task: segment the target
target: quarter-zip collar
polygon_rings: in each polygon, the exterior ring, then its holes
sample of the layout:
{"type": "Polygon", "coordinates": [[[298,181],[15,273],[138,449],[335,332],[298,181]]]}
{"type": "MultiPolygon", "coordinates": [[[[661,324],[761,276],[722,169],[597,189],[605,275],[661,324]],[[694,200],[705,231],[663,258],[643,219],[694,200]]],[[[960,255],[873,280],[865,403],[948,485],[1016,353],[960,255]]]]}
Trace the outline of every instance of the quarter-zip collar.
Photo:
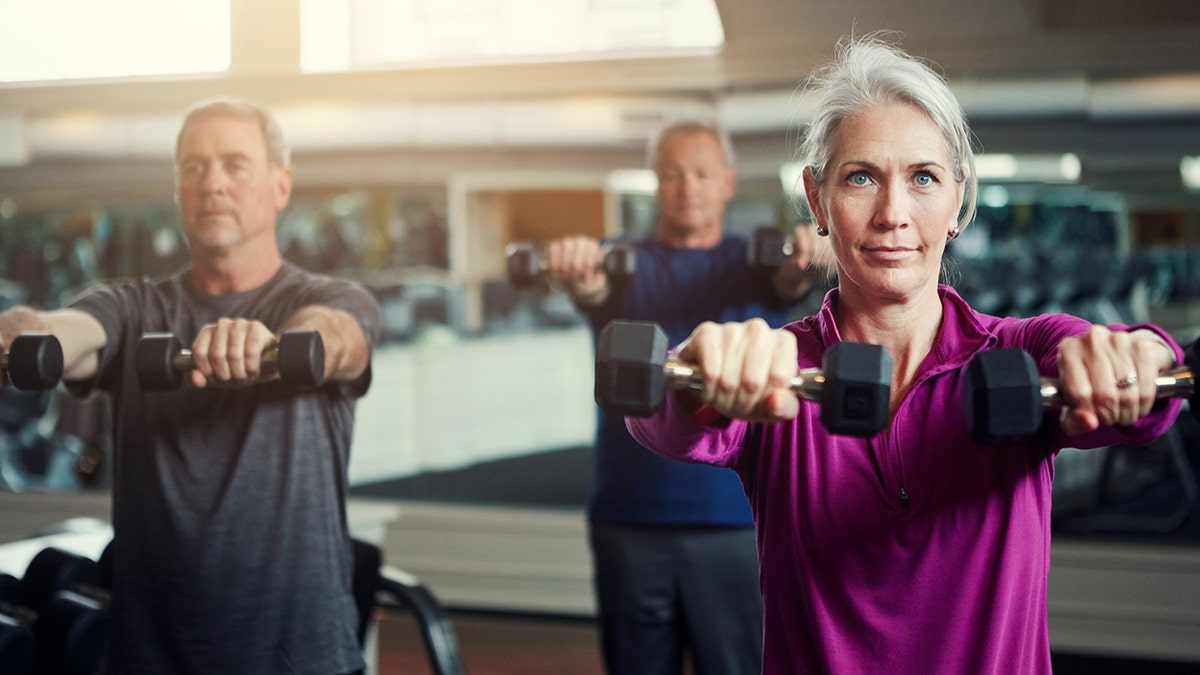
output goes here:
{"type": "MultiPolygon", "coordinates": [[[[974,354],[995,344],[997,338],[979,320],[977,315],[953,288],[939,284],[938,291],[943,308],[943,320],[929,353],[924,359],[914,378],[913,384],[897,408],[902,410],[918,388],[931,378],[945,372],[963,368],[974,354]]],[[[875,455],[882,471],[881,480],[888,481],[889,473],[896,484],[886,488],[885,492],[895,495],[901,508],[907,513],[913,500],[906,486],[904,451],[899,442],[900,435],[890,422],[883,432],[867,441],[868,451],[875,455]]],[[[838,289],[834,288],[827,292],[821,307],[815,317],[821,341],[825,349],[842,340],[836,323],[834,310],[838,297],[838,289]]]]}

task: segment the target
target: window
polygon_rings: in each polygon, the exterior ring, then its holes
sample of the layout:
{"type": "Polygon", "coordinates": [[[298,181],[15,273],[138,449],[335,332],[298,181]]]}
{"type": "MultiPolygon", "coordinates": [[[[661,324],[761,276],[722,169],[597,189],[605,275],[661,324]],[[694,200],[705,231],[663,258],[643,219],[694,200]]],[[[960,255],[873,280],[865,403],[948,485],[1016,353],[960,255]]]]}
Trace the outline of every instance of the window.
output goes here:
{"type": "Polygon", "coordinates": [[[231,48],[229,3],[187,0],[0,0],[0,32],[0,82],[21,82],[95,78],[119,78],[155,75],[223,72],[229,68],[231,48]]]}
{"type": "Polygon", "coordinates": [[[486,61],[551,61],[626,54],[668,56],[691,50],[712,50],[723,44],[724,34],[714,0],[470,0],[301,0],[301,69],[305,72],[330,72],[389,66],[462,65],[486,61]]]}

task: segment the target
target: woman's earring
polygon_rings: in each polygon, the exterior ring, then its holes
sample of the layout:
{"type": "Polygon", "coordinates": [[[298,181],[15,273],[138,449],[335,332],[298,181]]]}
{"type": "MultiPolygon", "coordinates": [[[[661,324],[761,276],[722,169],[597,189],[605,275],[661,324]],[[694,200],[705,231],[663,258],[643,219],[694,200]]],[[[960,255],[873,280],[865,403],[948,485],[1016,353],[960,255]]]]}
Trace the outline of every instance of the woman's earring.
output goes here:
{"type": "Polygon", "coordinates": [[[952,227],[948,233],[947,242],[952,241],[958,237],[960,233],[959,227],[952,227]]]}
{"type": "Polygon", "coordinates": [[[826,227],[821,225],[817,225],[815,231],[818,236],[828,236],[829,231],[826,227]]]}

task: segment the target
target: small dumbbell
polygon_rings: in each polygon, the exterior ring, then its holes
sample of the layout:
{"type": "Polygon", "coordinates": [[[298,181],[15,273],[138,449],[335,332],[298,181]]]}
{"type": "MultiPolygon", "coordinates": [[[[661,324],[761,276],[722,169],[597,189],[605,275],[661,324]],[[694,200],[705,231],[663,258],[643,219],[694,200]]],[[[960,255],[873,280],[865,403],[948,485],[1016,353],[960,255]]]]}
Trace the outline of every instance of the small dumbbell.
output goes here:
{"type": "MultiPolygon", "coordinates": [[[[1006,444],[1034,434],[1043,424],[1045,413],[1051,409],[1061,409],[1065,405],[1059,381],[1040,377],[1034,359],[1023,349],[1007,348],[980,352],[968,363],[962,390],[964,415],[968,431],[977,442],[988,445],[1006,444]]],[[[1200,419],[1200,401],[1196,400],[1195,380],[1197,343],[1185,349],[1185,364],[1156,377],[1157,398],[1189,397],[1191,412],[1200,419]]]]}
{"type": "MultiPolygon", "coordinates": [[[[262,355],[262,365],[265,370],[278,372],[280,379],[285,385],[302,388],[319,386],[324,380],[325,359],[323,341],[317,331],[297,330],[283,332],[276,347],[266,349],[262,355]]],[[[145,391],[171,391],[179,388],[186,373],[196,367],[191,349],[183,348],[179,340],[171,333],[148,333],[141,337],[136,347],[135,364],[139,384],[145,391]]]]}
{"type": "MultiPolygon", "coordinates": [[[[527,243],[516,243],[509,246],[507,250],[507,273],[510,284],[515,288],[529,288],[535,285],[548,269],[547,265],[540,251],[535,245],[527,243]]],[[[630,278],[636,274],[636,251],[631,245],[615,243],[607,246],[604,252],[603,262],[597,264],[597,269],[606,273],[612,281],[616,282],[630,278]]]]}
{"type": "Polygon", "coordinates": [[[795,253],[795,240],[776,227],[759,227],[754,232],[749,244],[747,254],[747,262],[751,267],[767,269],[774,269],[780,267],[788,257],[795,253]]]}
{"type": "Polygon", "coordinates": [[[102,569],[100,563],[88,557],[53,547],[47,547],[38,552],[28,565],[21,581],[21,604],[35,608],[44,606],[55,593],[62,590],[70,591],[91,599],[102,605],[107,605],[110,599],[108,589],[103,586],[102,569]]]}
{"type": "MultiPolygon", "coordinates": [[[[663,402],[666,389],[702,388],[703,382],[697,369],[668,354],[667,336],[658,325],[650,322],[612,321],[602,330],[598,340],[595,382],[595,397],[599,406],[609,412],[629,416],[644,416],[653,413],[663,402]]],[[[790,388],[799,397],[821,404],[820,421],[832,433],[860,436],[873,436],[885,427],[888,421],[892,363],[890,356],[881,346],[840,341],[825,352],[822,369],[802,369],[792,380],[790,388]]]]}
{"type": "Polygon", "coordinates": [[[110,634],[109,616],[106,607],[100,601],[66,588],[53,589],[42,598],[43,588],[30,589],[30,579],[24,577],[19,581],[10,575],[0,575],[0,613],[8,618],[10,622],[28,630],[33,639],[33,673],[66,673],[83,675],[97,672],[106,649],[110,634]]]}
{"type": "Polygon", "coordinates": [[[14,338],[6,352],[0,353],[0,368],[7,372],[9,381],[15,388],[23,390],[40,390],[52,388],[60,381],[63,371],[63,355],[60,342],[54,335],[47,333],[24,333],[14,338]]]}
{"type": "Polygon", "coordinates": [[[22,620],[20,616],[13,616],[0,612],[0,673],[7,675],[27,675],[33,672],[35,661],[35,641],[32,631],[22,620]]]}
{"type": "MultiPolygon", "coordinates": [[[[0,673],[19,675],[24,675],[33,672],[35,657],[35,641],[32,631],[24,619],[25,615],[20,610],[11,614],[0,610],[0,673]]],[[[6,603],[6,598],[16,598],[20,596],[20,581],[10,574],[0,574],[0,604],[6,603]]]]}

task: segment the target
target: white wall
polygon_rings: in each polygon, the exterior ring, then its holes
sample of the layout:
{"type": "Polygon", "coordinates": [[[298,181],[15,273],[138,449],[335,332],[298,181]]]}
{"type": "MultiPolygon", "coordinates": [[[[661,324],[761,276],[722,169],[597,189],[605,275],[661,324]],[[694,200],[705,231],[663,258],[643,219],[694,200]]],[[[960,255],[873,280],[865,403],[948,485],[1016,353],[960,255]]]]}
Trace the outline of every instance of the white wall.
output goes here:
{"type": "Polygon", "coordinates": [[[490,460],[592,444],[595,429],[594,356],[589,332],[581,328],[470,339],[427,340],[409,345],[380,347],[373,359],[374,379],[370,391],[358,404],[349,478],[354,485],[405,477],[423,471],[446,470],[490,460]]]}

